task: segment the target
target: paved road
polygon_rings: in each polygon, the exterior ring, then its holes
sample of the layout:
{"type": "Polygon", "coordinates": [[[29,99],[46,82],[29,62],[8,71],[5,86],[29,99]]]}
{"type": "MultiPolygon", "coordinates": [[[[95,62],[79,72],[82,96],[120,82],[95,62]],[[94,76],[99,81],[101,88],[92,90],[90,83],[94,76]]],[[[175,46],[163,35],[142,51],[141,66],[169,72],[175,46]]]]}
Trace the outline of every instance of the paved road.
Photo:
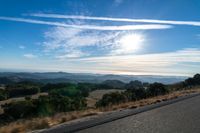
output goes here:
{"type": "Polygon", "coordinates": [[[200,96],[197,96],[192,98],[188,99],[172,104],[158,108],[145,112],[141,113],[111,122],[100,125],[83,130],[82,130],[76,133],[200,133],[200,96]]]}

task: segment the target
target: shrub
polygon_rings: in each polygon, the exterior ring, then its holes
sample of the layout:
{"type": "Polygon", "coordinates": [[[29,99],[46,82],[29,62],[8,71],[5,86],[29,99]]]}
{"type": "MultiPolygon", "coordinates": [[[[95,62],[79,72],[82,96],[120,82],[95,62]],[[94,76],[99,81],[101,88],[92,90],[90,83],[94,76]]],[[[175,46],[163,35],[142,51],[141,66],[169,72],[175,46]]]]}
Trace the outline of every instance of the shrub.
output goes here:
{"type": "Polygon", "coordinates": [[[37,87],[33,87],[29,88],[24,87],[26,88],[13,88],[8,90],[9,97],[19,97],[24,96],[31,95],[39,93],[39,90],[41,90],[37,87]]]}
{"type": "Polygon", "coordinates": [[[190,78],[186,79],[184,83],[186,87],[190,86],[189,87],[191,86],[200,85],[200,74],[197,74],[192,77],[194,78],[190,78]]]}
{"type": "Polygon", "coordinates": [[[17,119],[30,117],[37,116],[47,116],[52,115],[58,112],[66,112],[74,110],[80,110],[85,109],[86,105],[87,106],[85,98],[81,97],[74,98],[70,98],[68,97],[55,94],[53,95],[45,96],[41,96],[37,99],[29,99],[24,101],[20,101],[11,103],[4,106],[5,114],[7,116],[14,120],[17,119]]]}
{"type": "Polygon", "coordinates": [[[28,101],[17,101],[19,102],[14,102],[7,105],[4,109],[5,114],[13,119],[16,119],[29,117],[35,115],[35,109],[36,109],[32,102],[28,101]]]}
{"type": "Polygon", "coordinates": [[[154,96],[163,95],[169,92],[167,88],[166,88],[164,84],[155,82],[155,83],[149,85],[148,89],[147,90],[148,95],[150,96],[154,96]]]}
{"type": "Polygon", "coordinates": [[[97,102],[96,105],[97,107],[106,106],[110,105],[117,104],[127,101],[127,99],[126,95],[122,94],[124,93],[117,92],[113,92],[108,94],[103,95],[102,99],[97,102]]]}
{"type": "Polygon", "coordinates": [[[6,100],[8,97],[8,95],[6,90],[0,89],[0,102],[2,100],[6,100]]]}
{"type": "Polygon", "coordinates": [[[141,81],[135,80],[136,81],[132,81],[127,84],[126,84],[125,88],[128,89],[133,89],[142,88],[143,87],[143,83],[141,81]]]}
{"type": "Polygon", "coordinates": [[[86,99],[82,97],[79,97],[72,99],[71,105],[71,109],[74,110],[81,110],[86,108],[87,106],[86,99]]]}
{"type": "Polygon", "coordinates": [[[42,87],[41,88],[41,92],[49,92],[56,89],[56,90],[59,89],[74,85],[75,84],[67,83],[59,83],[55,84],[49,83],[47,84],[42,87]]]}
{"type": "Polygon", "coordinates": [[[133,89],[129,89],[125,91],[125,95],[127,96],[130,101],[140,100],[141,99],[146,98],[147,94],[145,89],[143,88],[131,88],[133,89]]]}
{"type": "Polygon", "coordinates": [[[38,99],[33,101],[33,102],[36,106],[36,112],[38,116],[46,116],[54,114],[54,109],[52,104],[51,104],[48,96],[40,96],[38,99]]]}

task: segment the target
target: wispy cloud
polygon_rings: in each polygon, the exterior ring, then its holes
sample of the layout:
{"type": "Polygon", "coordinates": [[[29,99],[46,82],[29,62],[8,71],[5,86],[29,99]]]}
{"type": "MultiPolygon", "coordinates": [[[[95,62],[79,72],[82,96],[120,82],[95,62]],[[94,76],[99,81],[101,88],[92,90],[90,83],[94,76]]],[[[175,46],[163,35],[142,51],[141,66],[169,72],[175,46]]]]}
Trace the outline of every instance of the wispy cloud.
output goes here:
{"type": "Polygon", "coordinates": [[[67,58],[74,58],[88,56],[95,53],[90,49],[95,47],[103,50],[107,49],[114,48],[115,42],[114,44],[114,39],[120,35],[121,34],[123,33],[119,32],[108,32],[110,33],[95,32],[86,30],[70,28],[58,27],[54,27],[44,33],[45,40],[46,41],[42,43],[45,49],[45,52],[48,52],[56,54],[56,58],[62,59],[67,58]]]}
{"type": "MultiPolygon", "coordinates": [[[[96,57],[78,58],[80,59],[74,58],[73,58],[65,60],[56,60],[48,62],[48,61],[41,60],[41,63],[29,64],[27,64],[31,67],[28,69],[42,69],[45,71],[66,71],[75,72],[98,73],[102,73],[106,74],[110,73],[115,74],[128,74],[151,75],[174,75],[191,76],[197,72],[199,71],[200,63],[200,49],[194,48],[190,48],[188,49],[178,50],[173,52],[157,53],[148,54],[120,56],[112,56],[96,57]]],[[[21,68],[26,67],[21,63],[19,63],[20,67],[21,68]]],[[[8,67],[9,67],[13,66],[8,64],[7,63],[8,67]]]]}
{"type": "Polygon", "coordinates": [[[81,52],[83,51],[76,50],[72,50],[66,54],[59,55],[55,56],[56,59],[63,60],[71,58],[71,59],[76,58],[82,57],[87,55],[86,54],[86,53],[81,52]]]}
{"type": "Polygon", "coordinates": [[[32,16],[39,17],[54,18],[71,19],[75,19],[92,20],[96,20],[109,21],[126,22],[131,22],[148,23],[164,24],[175,25],[185,25],[196,26],[200,26],[200,22],[198,21],[183,21],[167,20],[150,19],[137,19],[125,18],[121,18],[105,17],[97,17],[87,16],[71,15],[67,15],[53,14],[37,13],[33,14],[29,14],[32,16]]]}
{"type": "Polygon", "coordinates": [[[161,53],[144,54],[138,55],[108,56],[80,58],[79,59],[75,58],[64,60],[56,60],[53,64],[48,66],[47,68],[54,70],[62,70],[76,72],[99,73],[126,74],[131,74],[154,75],[179,75],[190,76],[194,74],[199,71],[200,63],[200,49],[194,48],[188,48],[190,49],[177,50],[177,51],[161,53]],[[69,66],[65,69],[63,69],[63,66],[69,66]]]}
{"type": "Polygon", "coordinates": [[[188,73],[188,74],[193,72],[198,71],[198,70],[200,63],[200,49],[195,48],[191,48],[189,49],[185,49],[172,52],[160,53],[149,54],[137,55],[110,56],[98,57],[94,57],[78,59],[76,61],[83,62],[86,64],[90,64],[88,63],[94,64],[98,66],[99,70],[104,70],[117,73],[120,74],[134,74],[138,73],[149,74],[163,74],[167,75],[171,74],[178,75],[184,75],[188,73]]]}
{"type": "Polygon", "coordinates": [[[70,28],[58,27],[54,27],[45,32],[44,35],[45,41],[43,42],[44,50],[47,53],[54,54],[56,58],[61,59],[72,58],[76,58],[90,56],[94,56],[98,54],[99,53],[102,55],[115,55],[128,54],[132,54],[139,50],[142,46],[142,44],[145,40],[145,35],[134,31],[130,32],[124,32],[120,31],[116,32],[100,32],[94,31],[96,32],[86,30],[70,28]],[[98,52],[94,52],[97,51],[98,49],[98,52]]]}
{"type": "Polygon", "coordinates": [[[20,44],[19,49],[25,49],[25,46],[21,45],[20,44]]]}
{"type": "Polygon", "coordinates": [[[98,57],[94,57],[79,59],[81,60],[95,62],[102,62],[106,61],[115,60],[116,58],[116,62],[122,62],[118,60],[123,60],[122,63],[127,61],[128,62],[124,65],[127,65],[127,63],[145,63],[145,62],[149,64],[149,63],[153,63],[153,64],[156,62],[161,64],[155,64],[156,65],[161,65],[163,62],[166,65],[170,65],[175,63],[186,62],[200,62],[200,49],[196,48],[187,48],[185,49],[172,52],[161,53],[145,54],[139,55],[115,56],[110,56],[98,57]]]}
{"type": "Polygon", "coordinates": [[[22,55],[26,58],[30,59],[37,58],[37,56],[31,53],[26,54],[22,55]]]}
{"type": "Polygon", "coordinates": [[[89,25],[72,25],[64,23],[58,22],[45,21],[32,19],[19,18],[11,17],[0,17],[0,20],[14,21],[21,22],[37,24],[49,25],[56,26],[71,28],[85,29],[89,30],[93,30],[110,31],[114,31],[135,30],[151,30],[168,29],[173,27],[169,25],[152,24],[132,25],[128,25],[112,26],[105,26],[89,25]]]}

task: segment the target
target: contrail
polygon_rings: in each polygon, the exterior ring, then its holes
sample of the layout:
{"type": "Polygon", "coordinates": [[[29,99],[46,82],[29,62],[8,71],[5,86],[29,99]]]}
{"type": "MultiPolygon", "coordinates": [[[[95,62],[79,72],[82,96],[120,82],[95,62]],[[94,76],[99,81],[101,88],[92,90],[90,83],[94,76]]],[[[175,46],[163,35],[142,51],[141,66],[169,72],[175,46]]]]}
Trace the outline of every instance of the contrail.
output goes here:
{"type": "Polygon", "coordinates": [[[104,17],[98,17],[86,16],[72,15],[68,15],[52,14],[46,14],[40,13],[37,13],[33,14],[29,14],[32,16],[38,17],[53,18],[70,19],[78,19],[89,20],[93,20],[110,21],[127,22],[132,22],[149,23],[165,24],[180,25],[187,25],[196,26],[200,26],[200,22],[198,21],[182,21],[166,20],[150,19],[136,19],[124,18],[120,18],[104,17]]]}
{"type": "Polygon", "coordinates": [[[92,30],[113,31],[131,30],[152,30],[165,29],[172,28],[172,26],[168,25],[150,24],[136,25],[128,25],[112,26],[105,26],[89,25],[80,25],[72,24],[72,25],[64,23],[58,22],[45,21],[30,19],[21,18],[9,17],[0,17],[0,20],[4,20],[11,21],[21,22],[37,24],[49,25],[65,27],[76,28],[83,29],[92,30]]]}

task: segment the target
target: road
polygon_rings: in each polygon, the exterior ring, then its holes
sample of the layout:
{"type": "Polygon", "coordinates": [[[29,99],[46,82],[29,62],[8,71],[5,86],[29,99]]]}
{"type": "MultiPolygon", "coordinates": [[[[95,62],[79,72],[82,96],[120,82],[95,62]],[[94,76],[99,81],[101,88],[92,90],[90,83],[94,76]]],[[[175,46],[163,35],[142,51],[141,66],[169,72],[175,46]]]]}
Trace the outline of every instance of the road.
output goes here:
{"type": "Polygon", "coordinates": [[[79,131],[76,133],[200,133],[200,95],[195,97],[184,100],[158,108],[127,117],[120,119],[107,123],[79,131]]]}

